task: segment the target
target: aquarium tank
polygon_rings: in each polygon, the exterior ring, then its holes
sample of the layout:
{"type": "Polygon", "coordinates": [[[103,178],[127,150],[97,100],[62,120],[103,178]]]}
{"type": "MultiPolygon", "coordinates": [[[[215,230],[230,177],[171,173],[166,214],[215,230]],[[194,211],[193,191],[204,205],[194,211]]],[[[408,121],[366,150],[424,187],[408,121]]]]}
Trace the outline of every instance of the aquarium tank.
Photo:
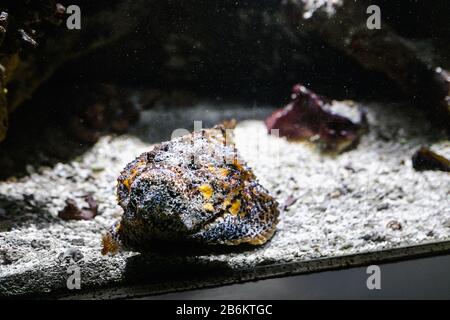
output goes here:
{"type": "Polygon", "coordinates": [[[265,315],[277,313],[276,303],[246,304],[246,299],[373,299],[450,298],[450,153],[450,5],[449,1],[327,0],[134,0],[106,1],[68,0],[1,0],[0,5],[0,298],[5,299],[236,299],[222,308],[185,302],[163,307],[162,313],[181,315],[242,314],[265,315]]]}

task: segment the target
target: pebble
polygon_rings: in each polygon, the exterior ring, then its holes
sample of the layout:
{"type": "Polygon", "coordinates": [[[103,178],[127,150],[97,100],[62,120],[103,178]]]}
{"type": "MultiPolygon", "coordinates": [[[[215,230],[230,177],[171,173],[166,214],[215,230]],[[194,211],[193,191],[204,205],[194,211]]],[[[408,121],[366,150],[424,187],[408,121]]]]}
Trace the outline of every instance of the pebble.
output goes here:
{"type": "Polygon", "coordinates": [[[387,210],[389,208],[389,204],[388,203],[385,203],[381,204],[376,207],[377,211],[387,210]]]}
{"type": "Polygon", "coordinates": [[[70,242],[72,245],[79,246],[84,246],[85,244],[85,243],[84,239],[80,238],[78,238],[70,240],[70,242]]]}
{"type": "Polygon", "coordinates": [[[41,240],[33,239],[30,244],[32,248],[39,249],[48,249],[50,246],[50,240],[44,239],[39,239],[41,240]]]}
{"type": "Polygon", "coordinates": [[[395,220],[392,220],[388,222],[387,227],[387,228],[391,229],[395,231],[399,231],[402,230],[402,226],[399,222],[395,220]]]}
{"type": "Polygon", "coordinates": [[[81,260],[84,256],[80,249],[76,248],[70,248],[58,255],[58,260],[62,262],[70,263],[73,262],[77,262],[81,260]]]}
{"type": "Polygon", "coordinates": [[[386,240],[386,237],[382,235],[375,233],[371,233],[373,234],[368,234],[364,235],[361,239],[362,239],[366,241],[378,242],[382,242],[386,240]]]}

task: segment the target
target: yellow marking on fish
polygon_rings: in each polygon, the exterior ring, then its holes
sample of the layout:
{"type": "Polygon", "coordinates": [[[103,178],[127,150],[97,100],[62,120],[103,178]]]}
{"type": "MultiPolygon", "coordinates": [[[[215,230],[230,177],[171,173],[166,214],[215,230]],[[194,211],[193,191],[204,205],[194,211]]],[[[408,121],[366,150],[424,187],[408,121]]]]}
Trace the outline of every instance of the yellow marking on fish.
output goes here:
{"type": "Polygon", "coordinates": [[[225,210],[230,204],[231,206],[231,201],[228,199],[226,199],[222,204],[222,208],[225,210]]]}
{"type": "Polygon", "coordinates": [[[241,205],[241,201],[239,199],[234,201],[233,202],[230,208],[229,207],[229,212],[233,215],[237,215],[239,213],[241,205]]]}
{"type": "Polygon", "coordinates": [[[203,205],[203,207],[206,211],[210,211],[210,212],[214,211],[214,208],[212,204],[211,203],[207,203],[203,205]]]}
{"type": "Polygon", "coordinates": [[[138,168],[146,163],[140,161],[135,164],[135,165],[130,171],[130,176],[126,179],[123,182],[123,183],[130,192],[131,186],[135,178],[138,173],[138,168]]]}
{"type": "Polygon", "coordinates": [[[236,168],[240,171],[244,170],[243,169],[243,167],[239,160],[235,158],[234,160],[233,158],[233,163],[236,168]]]}
{"type": "Polygon", "coordinates": [[[128,190],[130,190],[131,183],[131,179],[129,177],[127,180],[126,178],[123,182],[123,183],[128,190]]]}
{"type": "Polygon", "coordinates": [[[213,190],[211,186],[207,184],[205,184],[198,187],[198,188],[202,195],[205,199],[209,199],[211,198],[213,194],[213,190]]]}

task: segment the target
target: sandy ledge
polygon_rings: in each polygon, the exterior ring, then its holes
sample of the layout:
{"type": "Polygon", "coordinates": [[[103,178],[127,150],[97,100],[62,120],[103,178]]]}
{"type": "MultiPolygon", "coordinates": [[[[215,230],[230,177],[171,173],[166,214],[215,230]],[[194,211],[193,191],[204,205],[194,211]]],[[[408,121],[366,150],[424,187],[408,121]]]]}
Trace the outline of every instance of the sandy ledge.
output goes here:
{"type": "Polygon", "coordinates": [[[300,272],[419,254],[449,250],[450,232],[450,174],[441,172],[415,172],[411,166],[410,157],[422,143],[450,157],[450,143],[440,137],[419,115],[392,106],[366,105],[371,128],[357,148],[336,157],[321,156],[309,145],[292,143],[266,135],[263,123],[257,120],[241,122],[235,131],[238,149],[253,169],[263,185],[283,204],[289,197],[297,201],[281,213],[282,220],[273,239],[264,247],[236,252],[190,253],[154,253],[144,256],[129,252],[106,258],[100,254],[100,239],[102,234],[122,213],[115,200],[115,180],[123,166],[136,156],[150,148],[151,143],[166,138],[158,136],[161,127],[176,127],[195,119],[205,119],[205,124],[241,114],[241,118],[260,118],[270,112],[270,107],[253,112],[244,106],[234,106],[227,111],[211,106],[199,106],[189,111],[185,110],[170,115],[161,110],[147,111],[133,135],[105,136],[91,149],[70,163],[60,163],[51,168],[29,168],[30,174],[15,182],[0,182],[0,296],[9,296],[44,293],[54,291],[73,293],[66,289],[67,267],[75,262],[81,268],[82,288],[98,288],[105,285],[125,284],[137,279],[156,280],[164,273],[169,280],[171,272],[181,270],[226,270],[231,273],[226,277],[209,272],[207,277],[196,277],[197,281],[168,280],[154,289],[159,292],[300,272]],[[81,197],[91,193],[99,204],[99,215],[92,221],[63,221],[56,216],[67,198],[81,197]],[[401,224],[402,230],[392,230],[386,226],[393,219],[401,224]],[[433,243],[439,244],[393,251],[393,249],[433,243]],[[358,260],[359,254],[378,252],[367,257],[358,260]]]}

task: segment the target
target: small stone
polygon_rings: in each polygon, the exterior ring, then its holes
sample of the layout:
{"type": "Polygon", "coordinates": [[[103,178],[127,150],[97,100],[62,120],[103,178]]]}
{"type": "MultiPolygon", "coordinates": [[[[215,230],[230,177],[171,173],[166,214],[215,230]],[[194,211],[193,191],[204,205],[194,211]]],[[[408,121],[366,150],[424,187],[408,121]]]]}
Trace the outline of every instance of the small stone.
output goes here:
{"type": "Polygon", "coordinates": [[[0,250],[0,265],[9,265],[14,263],[21,259],[23,255],[17,251],[13,250],[0,250]]]}
{"type": "Polygon", "coordinates": [[[381,242],[386,240],[386,237],[377,233],[373,233],[371,234],[367,234],[362,237],[363,240],[368,241],[377,242],[381,242]]]}
{"type": "Polygon", "coordinates": [[[389,204],[388,203],[384,203],[382,204],[381,204],[376,207],[377,211],[381,211],[386,210],[389,208],[389,204]]]}
{"type": "Polygon", "coordinates": [[[425,147],[421,147],[412,157],[412,164],[414,169],[418,171],[431,170],[438,170],[446,172],[450,172],[450,160],[441,155],[436,153],[425,147]]]}
{"type": "Polygon", "coordinates": [[[59,261],[68,263],[77,262],[81,260],[84,256],[79,248],[69,248],[64,252],[59,255],[58,258],[59,261]]]}
{"type": "Polygon", "coordinates": [[[40,240],[35,239],[33,240],[32,240],[30,244],[32,248],[39,249],[48,249],[50,246],[50,241],[45,239],[38,239],[40,240]]]}
{"type": "Polygon", "coordinates": [[[84,239],[80,238],[74,238],[76,239],[71,239],[70,242],[72,245],[79,246],[84,246],[85,244],[85,243],[84,239]]]}
{"type": "Polygon", "coordinates": [[[329,194],[329,198],[334,199],[338,198],[343,195],[343,191],[340,189],[338,189],[334,191],[329,194]]]}
{"type": "Polygon", "coordinates": [[[37,248],[39,247],[39,244],[37,240],[35,239],[36,240],[32,240],[30,244],[32,246],[30,247],[37,248]]]}
{"type": "Polygon", "coordinates": [[[80,208],[75,200],[71,199],[66,199],[66,205],[63,210],[58,213],[58,217],[64,220],[92,220],[97,214],[98,206],[95,200],[92,196],[89,195],[84,197],[84,200],[87,205],[80,208]]]}
{"type": "Polygon", "coordinates": [[[95,166],[91,167],[92,172],[95,173],[99,173],[105,170],[105,168],[100,166],[95,166]]]}
{"type": "Polygon", "coordinates": [[[393,220],[389,222],[388,221],[387,228],[391,229],[395,231],[399,231],[402,230],[402,225],[397,221],[393,220]]]}
{"type": "Polygon", "coordinates": [[[345,169],[350,172],[352,173],[356,173],[357,172],[356,169],[355,169],[350,165],[345,165],[344,168],[345,169]]]}
{"type": "Polygon", "coordinates": [[[347,243],[345,244],[339,248],[341,249],[339,250],[347,250],[353,247],[353,244],[351,243],[347,243]]]}

